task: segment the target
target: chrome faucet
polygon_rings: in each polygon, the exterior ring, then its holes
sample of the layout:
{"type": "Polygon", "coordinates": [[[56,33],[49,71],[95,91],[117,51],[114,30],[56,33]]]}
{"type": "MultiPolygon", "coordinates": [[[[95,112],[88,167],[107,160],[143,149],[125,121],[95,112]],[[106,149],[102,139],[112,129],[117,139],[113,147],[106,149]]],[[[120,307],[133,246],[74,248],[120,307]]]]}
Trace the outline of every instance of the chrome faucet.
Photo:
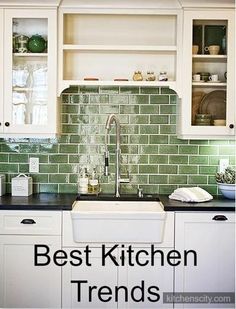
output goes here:
{"type": "Polygon", "coordinates": [[[112,123],[114,122],[116,126],[116,148],[115,155],[116,153],[115,170],[115,195],[116,197],[120,197],[120,184],[123,183],[128,183],[130,182],[129,178],[121,178],[120,175],[120,156],[121,152],[120,147],[120,122],[118,118],[115,114],[110,114],[107,119],[105,127],[106,131],[105,140],[105,164],[104,175],[108,176],[109,172],[108,173],[109,160],[108,141],[108,135],[111,128],[112,123]]]}

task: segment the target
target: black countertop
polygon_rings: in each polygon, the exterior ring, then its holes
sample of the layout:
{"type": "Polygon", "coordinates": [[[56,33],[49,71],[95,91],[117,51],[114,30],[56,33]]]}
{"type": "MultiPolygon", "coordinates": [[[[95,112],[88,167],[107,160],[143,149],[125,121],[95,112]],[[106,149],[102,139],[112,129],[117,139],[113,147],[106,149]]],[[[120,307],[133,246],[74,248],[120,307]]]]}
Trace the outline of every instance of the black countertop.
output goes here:
{"type": "MultiPolygon", "coordinates": [[[[5,195],[0,198],[0,210],[71,210],[73,202],[77,199],[77,194],[65,194],[41,193],[39,194],[34,194],[28,197],[13,197],[10,195],[5,195]]],[[[142,200],[148,201],[152,200],[156,200],[160,199],[163,204],[166,211],[235,211],[235,201],[233,200],[226,199],[222,197],[215,197],[212,201],[200,203],[188,203],[171,200],[165,195],[145,195],[142,200]]],[[[110,195],[101,195],[96,199],[101,200],[117,199],[110,195]]],[[[133,200],[135,195],[128,195],[118,199],[120,200],[133,200]]],[[[94,199],[94,197],[82,197],[82,199],[94,199]]],[[[140,200],[138,197],[136,200],[140,200]]]]}

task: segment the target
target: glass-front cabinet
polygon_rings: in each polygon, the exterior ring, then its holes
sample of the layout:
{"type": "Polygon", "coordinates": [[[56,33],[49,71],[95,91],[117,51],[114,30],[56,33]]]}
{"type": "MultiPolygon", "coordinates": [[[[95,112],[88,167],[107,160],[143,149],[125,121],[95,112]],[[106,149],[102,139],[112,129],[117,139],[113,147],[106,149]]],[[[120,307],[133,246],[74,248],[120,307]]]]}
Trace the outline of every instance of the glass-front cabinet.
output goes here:
{"type": "Polygon", "coordinates": [[[4,16],[4,89],[3,118],[1,129],[1,133],[5,134],[14,134],[14,136],[35,137],[37,136],[48,137],[56,135],[57,103],[56,91],[57,65],[57,54],[56,45],[57,35],[56,31],[57,27],[57,19],[56,10],[44,9],[4,9],[4,16]]]}
{"type": "Polygon", "coordinates": [[[235,130],[235,58],[235,41],[234,10],[211,10],[191,11],[185,10],[184,15],[183,63],[183,99],[180,106],[179,120],[180,124],[178,133],[180,138],[203,139],[209,139],[234,138],[235,130]]]}

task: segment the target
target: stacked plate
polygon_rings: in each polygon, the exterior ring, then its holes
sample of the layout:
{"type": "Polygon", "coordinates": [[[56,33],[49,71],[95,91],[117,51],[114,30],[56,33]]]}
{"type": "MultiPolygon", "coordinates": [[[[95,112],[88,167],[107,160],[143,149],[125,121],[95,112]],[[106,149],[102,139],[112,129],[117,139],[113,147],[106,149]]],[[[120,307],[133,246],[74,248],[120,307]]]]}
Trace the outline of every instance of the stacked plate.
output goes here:
{"type": "Polygon", "coordinates": [[[210,114],[196,114],[195,119],[195,124],[199,126],[209,126],[211,125],[212,115],[210,114]]]}

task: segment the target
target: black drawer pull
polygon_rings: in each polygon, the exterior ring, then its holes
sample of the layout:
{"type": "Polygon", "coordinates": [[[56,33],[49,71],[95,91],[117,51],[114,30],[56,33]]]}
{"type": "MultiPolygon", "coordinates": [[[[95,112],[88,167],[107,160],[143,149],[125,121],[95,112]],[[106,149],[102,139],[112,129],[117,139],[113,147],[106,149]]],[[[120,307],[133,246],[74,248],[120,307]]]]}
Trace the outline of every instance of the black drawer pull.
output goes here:
{"type": "Polygon", "coordinates": [[[5,122],[5,126],[8,126],[6,127],[10,126],[10,123],[9,122],[5,122]]]}
{"type": "Polygon", "coordinates": [[[215,215],[212,219],[212,220],[219,221],[224,221],[228,220],[226,216],[222,215],[215,215]]]}
{"type": "Polygon", "coordinates": [[[23,219],[21,222],[21,224],[36,224],[36,222],[32,219],[23,219]]]}

